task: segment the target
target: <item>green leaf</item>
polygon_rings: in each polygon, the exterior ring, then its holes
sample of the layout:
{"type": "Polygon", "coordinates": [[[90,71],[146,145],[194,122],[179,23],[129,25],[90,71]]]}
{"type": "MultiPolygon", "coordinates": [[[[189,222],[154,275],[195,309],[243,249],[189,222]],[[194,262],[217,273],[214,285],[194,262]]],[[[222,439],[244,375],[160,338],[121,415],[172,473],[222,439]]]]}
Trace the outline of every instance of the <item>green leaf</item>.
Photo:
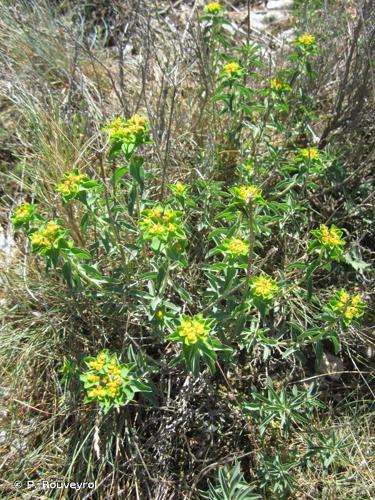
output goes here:
{"type": "Polygon", "coordinates": [[[323,343],[320,341],[318,341],[315,346],[315,353],[316,357],[315,362],[315,367],[317,371],[321,363],[323,354],[323,343]]]}
{"type": "Polygon", "coordinates": [[[70,288],[74,288],[74,283],[71,265],[67,260],[62,267],[62,272],[63,276],[67,283],[70,288]]]}
{"type": "Polygon", "coordinates": [[[108,155],[109,159],[113,159],[119,155],[122,149],[122,143],[117,141],[113,143],[110,150],[108,155]]]}
{"type": "Polygon", "coordinates": [[[127,166],[122,166],[116,170],[111,179],[111,181],[113,185],[117,185],[118,183],[122,178],[128,171],[129,170],[127,166]]]}
{"type": "Polygon", "coordinates": [[[141,189],[142,190],[143,190],[144,182],[144,172],[143,163],[144,163],[142,158],[136,157],[138,158],[132,158],[129,165],[129,172],[130,174],[136,182],[140,185],[141,189]]]}
{"type": "Polygon", "coordinates": [[[354,256],[349,252],[344,254],[344,259],[346,263],[350,265],[357,271],[363,270],[368,268],[371,267],[371,264],[364,261],[358,258],[356,258],[355,254],[354,256]]]}
{"type": "Polygon", "coordinates": [[[88,260],[89,260],[92,258],[91,254],[87,250],[75,247],[71,247],[73,248],[70,248],[70,252],[75,256],[81,259],[88,260]]]}

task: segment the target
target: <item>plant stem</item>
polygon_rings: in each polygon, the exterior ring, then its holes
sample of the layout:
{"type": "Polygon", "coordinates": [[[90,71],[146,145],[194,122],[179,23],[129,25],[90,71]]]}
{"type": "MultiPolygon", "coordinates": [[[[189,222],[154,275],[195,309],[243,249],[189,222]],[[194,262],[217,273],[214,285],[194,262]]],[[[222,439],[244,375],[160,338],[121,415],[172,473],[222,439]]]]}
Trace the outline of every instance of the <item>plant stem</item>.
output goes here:
{"type": "Polygon", "coordinates": [[[255,243],[254,222],[254,207],[253,203],[252,198],[249,198],[248,204],[249,216],[249,247],[248,260],[247,273],[246,292],[248,289],[250,280],[252,273],[252,269],[253,251],[255,243]]]}

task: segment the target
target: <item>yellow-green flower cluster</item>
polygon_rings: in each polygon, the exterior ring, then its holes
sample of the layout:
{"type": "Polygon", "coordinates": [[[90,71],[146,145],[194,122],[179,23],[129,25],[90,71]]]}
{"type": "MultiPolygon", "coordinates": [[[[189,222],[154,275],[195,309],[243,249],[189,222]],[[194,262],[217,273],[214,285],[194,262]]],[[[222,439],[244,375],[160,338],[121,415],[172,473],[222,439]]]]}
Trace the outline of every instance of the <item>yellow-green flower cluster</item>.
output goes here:
{"type": "Polygon", "coordinates": [[[113,406],[118,407],[127,403],[133,400],[136,392],[149,392],[150,388],[134,376],[131,372],[135,367],[135,363],[125,364],[119,362],[116,354],[112,354],[108,350],[104,350],[95,357],[85,357],[85,361],[87,368],[80,376],[81,381],[83,381],[86,395],[85,401],[90,402],[97,401],[101,408],[106,412],[113,406]]]}
{"type": "Polygon", "coordinates": [[[235,186],[231,190],[236,200],[243,203],[247,203],[251,200],[256,203],[263,201],[262,194],[262,190],[258,187],[252,184],[248,185],[235,186]]]}
{"type": "Polygon", "coordinates": [[[317,148],[315,147],[306,147],[308,148],[303,148],[300,150],[300,154],[302,158],[307,160],[310,161],[311,161],[319,159],[319,152],[317,148]]]}
{"type": "Polygon", "coordinates": [[[202,315],[198,315],[191,317],[185,316],[181,319],[180,324],[176,329],[175,333],[180,339],[184,344],[188,345],[195,344],[199,341],[208,336],[210,331],[210,327],[207,322],[202,315]]]}
{"type": "Polygon", "coordinates": [[[110,355],[107,351],[103,351],[94,358],[90,358],[85,362],[89,369],[80,377],[84,382],[87,396],[87,400],[103,400],[107,398],[114,399],[119,393],[123,384],[122,367],[115,355],[110,355]]]}
{"type": "Polygon", "coordinates": [[[149,125],[147,119],[135,113],[128,121],[121,117],[118,117],[103,128],[109,135],[111,142],[122,142],[126,143],[139,142],[147,136],[149,129],[149,125]]]}
{"type": "Polygon", "coordinates": [[[22,227],[27,225],[33,220],[35,213],[35,209],[34,205],[26,202],[22,202],[17,208],[11,218],[12,222],[16,228],[22,227]]]}
{"type": "Polygon", "coordinates": [[[155,318],[160,321],[162,321],[164,319],[165,315],[164,311],[162,309],[158,309],[155,313],[155,318]]]}
{"type": "Polygon", "coordinates": [[[251,175],[254,173],[254,163],[250,161],[246,162],[241,166],[246,174],[251,175]]]}
{"type": "Polygon", "coordinates": [[[279,290],[279,288],[275,280],[267,275],[263,274],[253,278],[251,281],[250,287],[253,295],[258,298],[264,301],[272,300],[277,294],[279,290]]]}
{"type": "Polygon", "coordinates": [[[57,244],[61,236],[66,235],[66,230],[62,228],[59,224],[52,220],[46,224],[41,227],[36,231],[29,233],[29,238],[31,242],[32,246],[32,250],[40,253],[44,253],[54,248],[57,248],[57,244]]]}
{"type": "Polygon", "coordinates": [[[207,4],[204,9],[205,13],[215,15],[220,13],[224,11],[224,9],[220,4],[220,3],[215,1],[207,4]]]}
{"type": "Polygon", "coordinates": [[[285,92],[289,92],[291,91],[291,87],[284,81],[278,78],[273,78],[272,80],[271,78],[270,85],[272,91],[279,93],[285,92]]]}
{"type": "Polygon", "coordinates": [[[72,195],[78,192],[82,186],[83,183],[90,180],[87,176],[83,174],[79,174],[77,170],[72,171],[74,172],[65,173],[64,177],[60,181],[57,185],[55,189],[63,195],[64,197],[72,195]]]}
{"type": "Polygon", "coordinates": [[[234,76],[240,72],[241,68],[240,64],[236,62],[230,62],[223,65],[223,75],[226,76],[234,76]]]}
{"type": "Polygon", "coordinates": [[[178,196],[184,196],[187,192],[188,191],[190,186],[186,184],[184,184],[180,182],[177,182],[174,184],[169,185],[169,189],[170,189],[172,193],[178,196]]]}
{"type": "Polygon", "coordinates": [[[329,228],[326,224],[321,224],[319,229],[316,233],[318,237],[319,242],[324,246],[332,248],[339,248],[344,246],[345,242],[342,237],[343,231],[335,226],[333,225],[329,228]]]}
{"type": "Polygon", "coordinates": [[[232,237],[225,241],[223,245],[226,252],[227,252],[234,257],[240,256],[243,255],[247,255],[249,251],[249,244],[244,240],[240,238],[236,237],[232,237]]]}
{"type": "Polygon", "coordinates": [[[165,242],[174,238],[183,239],[184,237],[181,220],[181,213],[170,208],[158,205],[151,209],[147,209],[142,212],[142,216],[139,223],[144,239],[157,238],[165,242]]]}
{"type": "Polygon", "coordinates": [[[329,309],[341,315],[344,322],[346,324],[350,323],[352,320],[357,319],[363,315],[366,307],[366,303],[365,302],[360,294],[356,294],[350,295],[345,289],[341,289],[334,294],[331,298],[328,305],[329,309]]]}
{"type": "Polygon", "coordinates": [[[314,35],[307,33],[304,34],[300,35],[297,40],[297,44],[304,47],[310,47],[316,44],[316,38],[314,35]]]}

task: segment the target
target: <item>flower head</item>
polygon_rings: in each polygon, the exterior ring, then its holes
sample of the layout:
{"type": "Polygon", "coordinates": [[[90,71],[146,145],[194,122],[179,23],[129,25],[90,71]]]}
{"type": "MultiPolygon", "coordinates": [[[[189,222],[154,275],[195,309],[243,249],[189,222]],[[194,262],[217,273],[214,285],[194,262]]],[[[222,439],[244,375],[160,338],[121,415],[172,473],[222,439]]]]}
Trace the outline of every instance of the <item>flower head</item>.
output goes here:
{"type": "Polygon", "coordinates": [[[28,224],[34,218],[35,212],[35,206],[32,204],[26,202],[22,202],[17,208],[11,218],[12,221],[15,227],[21,227],[28,224]]]}
{"type": "MultiPolygon", "coordinates": [[[[98,401],[101,407],[107,410],[113,405],[118,406],[131,400],[136,392],[144,389],[140,385],[129,373],[133,368],[133,364],[124,364],[119,361],[116,354],[112,354],[106,350],[100,352],[96,357],[84,358],[88,369],[81,374],[80,379],[83,381],[86,392],[86,402],[98,401]]],[[[143,386],[145,390],[148,387],[143,386]]]]}
{"type": "Polygon", "coordinates": [[[106,390],[102,387],[95,387],[87,392],[88,397],[92,399],[103,399],[106,395],[106,390]]]}
{"type": "Polygon", "coordinates": [[[204,11],[209,14],[216,14],[220,13],[224,11],[223,7],[221,6],[219,2],[214,1],[209,3],[205,6],[204,11]]]}
{"type": "Polygon", "coordinates": [[[249,245],[247,242],[240,238],[233,237],[223,243],[227,251],[233,256],[247,255],[249,251],[249,245]]]}
{"type": "Polygon", "coordinates": [[[241,68],[241,66],[236,62],[229,62],[231,63],[226,63],[223,68],[223,71],[224,75],[231,76],[236,74],[241,68]]]}
{"type": "Polygon", "coordinates": [[[149,229],[149,234],[152,235],[156,235],[160,236],[163,235],[168,232],[168,228],[162,224],[160,223],[154,223],[156,224],[152,224],[149,229]]]}
{"type": "Polygon", "coordinates": [[[174,187],[175,187],[175,191],[180,194],[183,194],[186,190],[186,185],[182,184],[181,182],[177,182],[174,187]]]}
{"type": "Polygon", "coordinates": [[[54,221],[49,221],[45,227],[43,231],[43,233],[46,237],[50,238],[54,238],[59,232],[62,229],[61,226],[54,221]]]}
{"type": "Polygon", "coordinates": [[[336,247],[344,247],[345,243],[342,237],[342,230],[333,225],[329,228],[323,223],[320,227],[320,242],[325,246],[333,248],[336,247]]]}
{"type": "Polygon", "coordinates": [[[93,360],[88,363],[89,368],[93,370],[100,371],[103,369],[105,362],[105,361],[98,358],[93,360]]]}
{"type": "Polygon", "coordinates": [[[87,379],[90,383],[96,384],[100,382],[100,377],[97,375],[93,373],[89,373],[91,374],[88,374],[87,379]]]}
{"type": "Polygon", "coordinates": [[[176,333],[185,344],[188,345],[195,344],[200,340],[208,335],[210,331],[207,321],[201,315],[197,315],[192,317],[184,316],[180,321],[180,325],[176,328],[176,333]]]}
{"type": "Polygon", "coordinates": [[[361,295],[359,294],[350,295],[345,289],[341,289],[334,294],[329,301],[328,308],[332,311],[342,316],[342,319],[345,324],[349,324],[352,320],[357,319],[362,316],[366,307],[366,304],[361,295]]]}
{"type": "Polygon", "coordinates": [[[241,186],[236,186],[232,188],[232,192],[237,200],[238,201],[245,203],[249,202],[250,199],[255,202],[259,202],[262,201],[262,190],[258,187],[254,185],[243,185],[241,186]]]}
{"type": "Polygon", "coordinates": [[[278,78],[273,78],[272,80],[271,78],[270,85],[271,89],[275,92],[290,92],[291,88],[287,83],[282,80],[278,78]]]}
{"type": "Polygon", "coordinates": [[[316,38],[314,35],[306,33],[299,36],[297,40],[298,44],[305,47],[309,47],[315,44],[316,40],[316,38]]]}
{"type": "Polygon", "coordinates": [[[61,236],[65,234],[67,231],[54,221],[49,221],[47,224],[40,228],[36,231],[29,234],[29,238],[31,242],[33,251],[36,251],[40,253],[44,253],[53,248],[55,248],[57,243],[61,236]]]}
{"type": "Polygon", "coordinates": [[[252,175],[254,172],[254,163],[250,161],[247,162],[242,165],[243,169],[247,174],[252,175]]]}
{"type": "Polygon", "coordinates": [[[319,158],[319,152],[317,148],[315,147],[308,147],[300,150],[300,153],[303,158],[309,160],[315,160],[319,158]]]}
{"type": "Polygon", "coordinates": [[[34,249],[38,248],[48,250],[52,248],[53,244],[50,240],[41,234],[37,232],[30,234],[30,239],[32,246],[34,249]]]}
{"type": "Polygon", "coordinates": [[[178,196],[184,196],[187,192],[190,186],[179,181],[174,184],[169,185],[169,189],[170,189],[172,193],[178,196]]]}
{"type": "Polygon", "coordinates": [[[253,295],[263,300],[271,300],[275,297],[278,292],[279,288],[275,280],[268,276],[264,274],[254,277],[251,282],[251,288],[253,295]]]}
{"type": "Polygon", "coordinates": [[[86,175],[77,173],[79,172],[76,169],[71,172],[65,174],[64,176],[57,185],[55,189],[59,192],[64,196],[69,196],[74,194],[78,192],[82,186],[83,183],[89,180],[89,179],[86,175]]]}
{"type": "Polygon", "coordinates": [[[127,143],[140,142],[146,138],[149,130],[149,125],[147,119],[140,115],[136,114],[127,120],[121,117],[118,117],[104,127],[104,130],[109,134],[110,142],[120,142],[127,143]]]}
{"type": "Polygon", "coordinates": [[[139,222],[140,228],[143,234],[143,239],[152,239],[153,237],[157,237],[161,240],[166,242],[173,238],[180,238],[184,236],[181,225],[180,216],[181,213],[174,210],[169,207],[164,207],[159,205],[157,206],[143,211],[141,218],[139,222]]]}
{"type": "Polygon", "coordinates": [[[162,320],[164,317],[165,316],[163,310],[160,309],[156,311],[155,316],[158,320],[162,320]]]}

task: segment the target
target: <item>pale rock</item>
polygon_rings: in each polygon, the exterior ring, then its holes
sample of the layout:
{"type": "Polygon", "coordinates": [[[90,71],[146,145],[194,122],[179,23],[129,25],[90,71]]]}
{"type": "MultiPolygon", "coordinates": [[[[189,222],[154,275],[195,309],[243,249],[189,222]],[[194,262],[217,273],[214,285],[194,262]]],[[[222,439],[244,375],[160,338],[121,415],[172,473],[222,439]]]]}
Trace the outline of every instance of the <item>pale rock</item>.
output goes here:
{"type": "Polygon", "coordinates": [[[288,10],[292,9],[294,0],[269,0],[267,5],[267,9],[270,10],[284,10],[282,9],[288,10]]]}
{"type": "Polygon", "coordinates": [[[340,358],[329,353],[323,352],[322,359],[318,371],[320,373],[329,375],[333,380],[339,380],[342,374],[337,372],[344,372],[344,364],[340,358]]]}

